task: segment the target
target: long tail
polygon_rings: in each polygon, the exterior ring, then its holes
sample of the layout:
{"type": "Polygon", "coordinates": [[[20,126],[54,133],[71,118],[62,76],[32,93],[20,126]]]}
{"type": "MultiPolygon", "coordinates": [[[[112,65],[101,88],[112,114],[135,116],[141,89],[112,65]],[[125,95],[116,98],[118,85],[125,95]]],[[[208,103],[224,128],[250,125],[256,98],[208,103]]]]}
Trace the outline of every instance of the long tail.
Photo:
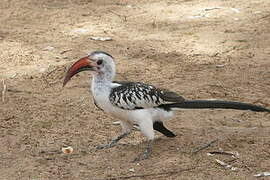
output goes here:
{"type": "Polygon", "coordinates": [[[213,100],[187,100],[185,101],[180,103],[164,104],[164,108],[171,109],[175,108],[190,109],[228,109],[245,110],[249,110],[259,112],[270,112],[270,109],[265,108],[261,106],[255,105],[253,104],[231,101],[213,100]]]}

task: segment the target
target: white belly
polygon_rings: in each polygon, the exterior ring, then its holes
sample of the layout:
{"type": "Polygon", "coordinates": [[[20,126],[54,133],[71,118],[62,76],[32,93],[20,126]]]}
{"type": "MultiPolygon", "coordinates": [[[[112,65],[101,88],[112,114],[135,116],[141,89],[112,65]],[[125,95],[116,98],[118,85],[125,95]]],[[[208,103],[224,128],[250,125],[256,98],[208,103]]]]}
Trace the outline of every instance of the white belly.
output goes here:
{"type": "Polygon", "coordinates": [[[137,124],[141,121],[145,120],[147,117],[147,119],[151,119],[153,122],[158,121],[163,121],[169,119],[173,117],[173,112],[171,111],[169,112],[161,109],[155,108],[140,109],[134,110],[125,110],[113,105],[108,101],[100,101],[99,103],[98,101],[98,106],[102,108],[106,113],[111,115],[120,120],[128,121],[133,124],[137,124]]]}

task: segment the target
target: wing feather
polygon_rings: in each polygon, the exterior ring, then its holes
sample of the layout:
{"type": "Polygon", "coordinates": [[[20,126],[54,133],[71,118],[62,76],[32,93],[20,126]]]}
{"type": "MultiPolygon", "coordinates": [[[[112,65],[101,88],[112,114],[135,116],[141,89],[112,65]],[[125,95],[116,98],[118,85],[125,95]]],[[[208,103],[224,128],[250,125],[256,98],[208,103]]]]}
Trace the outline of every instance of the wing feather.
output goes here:
{"type": "Polygon", "coordinates": [[[119,107],[119,108],[128,110],[141,109],[157,107],[160,105],[175,102],[183,102],[185,99],[177,94],[173,92],[163,89],[159,89],[153,86],[138,82],[113,82],[119,84],[119,86],[113,87],[109,98],[110,98],[110,102],[115,106],[119,107]]]}

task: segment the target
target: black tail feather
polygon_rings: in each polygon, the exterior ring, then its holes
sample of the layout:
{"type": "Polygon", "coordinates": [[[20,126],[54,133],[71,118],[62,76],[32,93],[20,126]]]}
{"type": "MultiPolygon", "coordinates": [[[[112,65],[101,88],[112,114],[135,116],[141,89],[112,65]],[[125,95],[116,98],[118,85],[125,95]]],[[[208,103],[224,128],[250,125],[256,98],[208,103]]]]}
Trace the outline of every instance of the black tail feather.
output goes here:
{"type": "Polygon", "coordinates": [[[270,109],[264,108],[264,107],[252,104],[239,102],[232,101],[212,100],[186,100],[186,101],[178,103],[166,104],[161,105],[158,107],[165,109],[165,110],[169,110],[173,108],[190,109],[228,109],[245,110],[249,110],[259,112],[270,112],[270,109]]]}
{"type": "Polygon", "coordinates": [[[154,122],[153,127],[153,129],[159,132],[168,137],[175,137],[176,135],[171,131],[164,126],[163,122],[159,121],[155,121],[157,122],[154,122]]]}

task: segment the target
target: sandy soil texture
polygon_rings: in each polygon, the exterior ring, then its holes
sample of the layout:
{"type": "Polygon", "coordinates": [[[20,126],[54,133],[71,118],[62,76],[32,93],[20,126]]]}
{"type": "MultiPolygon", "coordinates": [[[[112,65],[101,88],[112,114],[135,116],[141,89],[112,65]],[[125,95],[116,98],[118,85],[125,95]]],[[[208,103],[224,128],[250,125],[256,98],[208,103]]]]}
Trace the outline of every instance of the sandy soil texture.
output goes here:
{"type": "Polygon", "coordinates": [[[154,180],[171,179],[218,179],[222,180],[255,179],[253,175],[270,170],[270,114],[245,111],[221,110],[207,110],[179,111],[174,119],[165,123],[178,136],[170,140],[158,133],[154,146],[154,151],[150,159],[136,163],[132,163],[133,158],[145,148],[146,140],[137,130],[120,143],[125,144],[110,149],[96,151],[94,147],[104,143],[119,134],[120,127],[112,123],[118,120],[109,117],[95,107],[89,89],[90,74],[86,72],[78,75],[63,89],[62,82],[67,68],[72,62],[94,50],[103,50],[114,56],[117,64],[117,80],[143,81],[159,87],[170,89],[189,99],[223,99],[247,102],[270,107],[270,0],[161,0],[110,1],[106,0],[0,0],[0,91],[2,92],[0,106],[0,180],[46,180],[137,179],[154,180]],[[62,154],[61,147],[72,146],[75,151],[70,155],[62,154]],[[217,163],[215,159],[225,162],[236,168],[234,171],[217,163]],[[112,41],[101,41],[90,39],[94,37],[109,37],[112,41]],[[233,152],[238,153],[235,158],[225,152],[233,152]],[[210,157],[208,152],[223,152],[210,157]],[[200,147],[205,147],[196,153],[200,147]]]}

